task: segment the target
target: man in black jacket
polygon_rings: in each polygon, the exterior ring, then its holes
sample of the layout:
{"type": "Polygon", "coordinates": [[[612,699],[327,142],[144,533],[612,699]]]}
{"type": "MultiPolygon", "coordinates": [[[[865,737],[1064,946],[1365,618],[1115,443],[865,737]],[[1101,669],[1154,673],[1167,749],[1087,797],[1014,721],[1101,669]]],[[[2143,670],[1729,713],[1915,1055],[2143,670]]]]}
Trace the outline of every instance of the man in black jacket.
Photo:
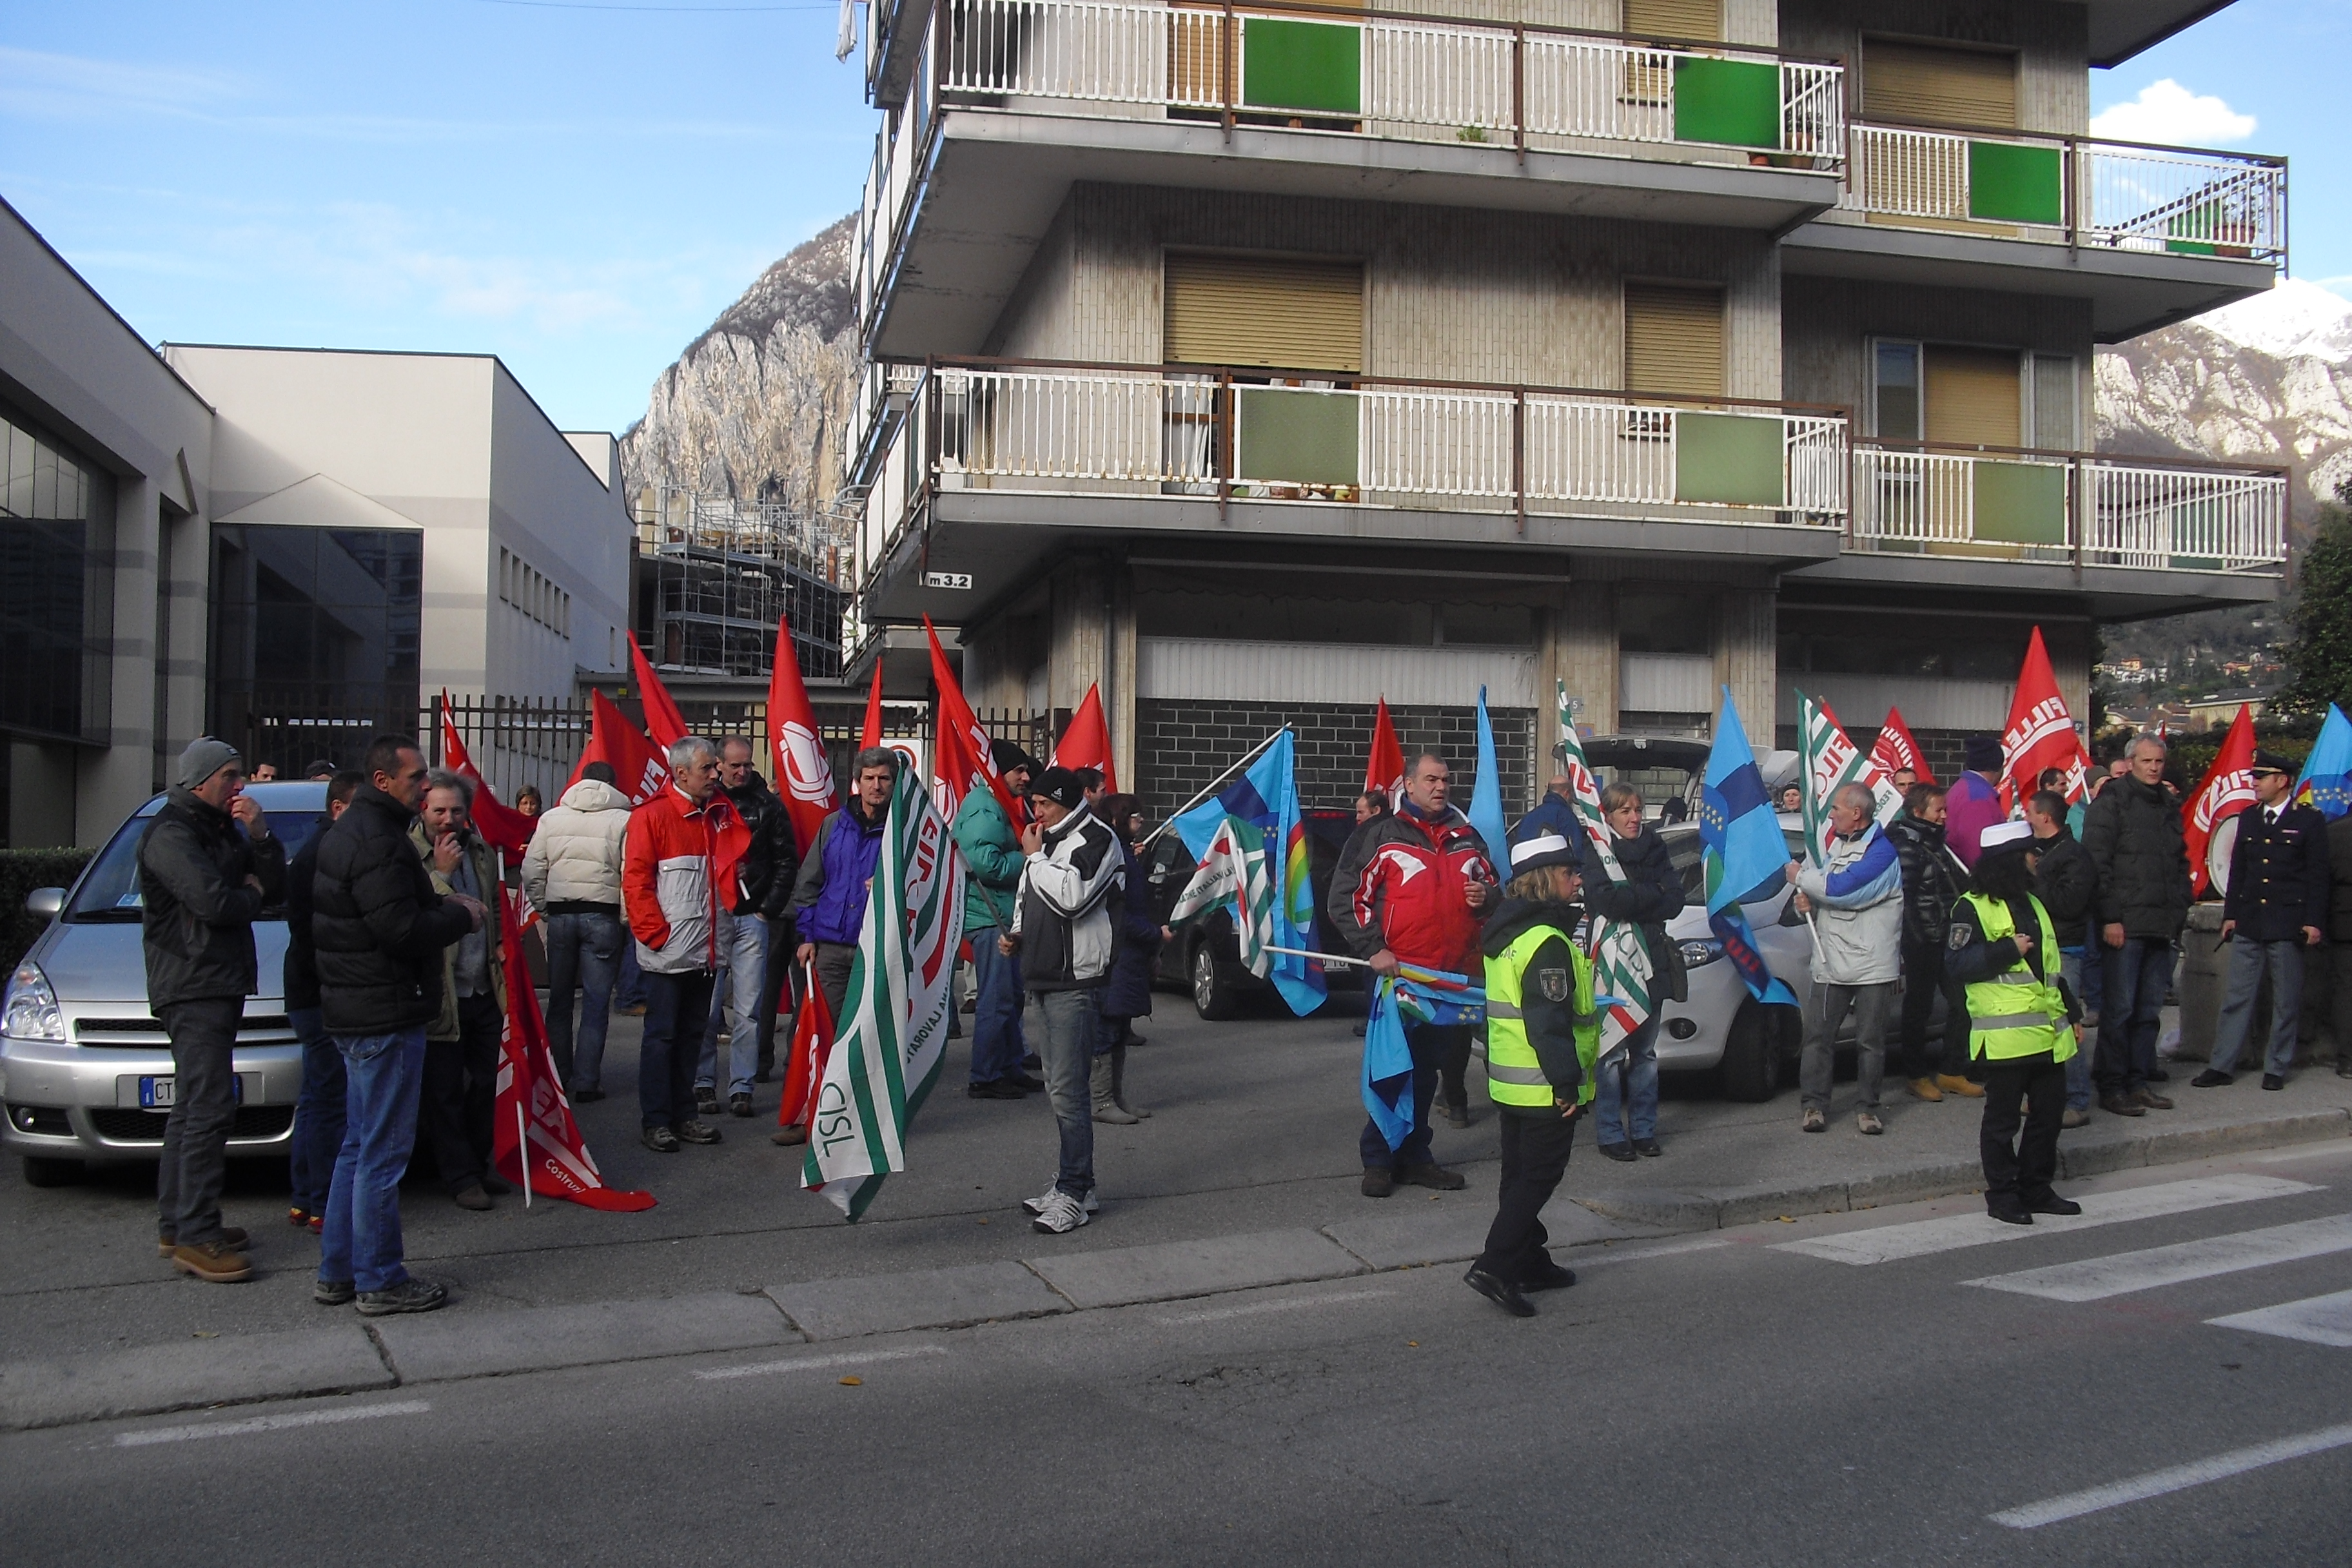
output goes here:
{"type": "MultiPolygon", "coordinates": [[[[2068,804],[2063,793],[2045,788],[2029,798],[2024,816],[2033,838],[2027,853],[2035,893],[2051,917],[2059,944],[2062,974],[2077,1001],[2084,994],[2084,973],[2086,957],[2095,960],[2095,950],[2088,947],[2088,921],[2097,894],[2095,872],[2087,852],[2067,828],[2068,804]]],[[[2092,1095],[2089,1053],[2079,1050],[2066,1061],[2066,1106],[2061,1126],[2070,1128],[2086,1125],[2092,1095]]]]}
{"type": "Polygon", "coordinates": [[[2137,1118],[2150,1109],[2171,1110],[2174,1102],[2148,1086],[2157,1079],[2156,1045],[2163,1003],[2169,988],[2192,891],[2179,804],[2163,782],[2167,752],[2162,740],[2143,734],[2126,747],[2129,772],[2106,785],[2086,810],[2082,840],[2094,864],[2098,887],[2093,935],[2104,950],[2105,972],[2094,1071],[2102,1110],[2137,1118]]]}
{"type": "Polygon", "coordinates": [[[327,829],[341,816],[365,776],[353,770],[331,773],[324,813],[289,865],[285,900],[289,936],[282,971],[289,1021],[303,1048],[302,1074],[289,1153],[290,1224],[321,1231],[334,1168],[344,1135],[346,1085],[341,1058],[323,1022],[312,935],[312,907],[317,856],[327,829]]]}
{"type": "Polygon", "coordinates": [[[1947,793],[1939,784],[1916,784],[1886,830],[1897,851],[1906,891],[1900,938],[1903,976],[1900,1040],[1908,1092],[1921,1100],[1939,1102],[1948,1095],[1979,1098],[1984,1090],[1969,1077],[1968,1024],[1962,987],[1945,973],[1946,934],[1959,890],[1957,860],[1946,846],[1947,793]],[[1929,1048],[1926,1032],[1939,992],[1948,1005],[1940,1047],[1929,1048]]]}
{"type": "Polygon", "coordinates": [[[257,914],[284,897],[285,856],[257,804],[244,795],[240,754],[224,742],[206,736],[191,743],[180,757],[176,784],[141,842],[138,861],[142,902],[142,932],[149,1005],[167,1028],[173,1058],[173,1091],[158,1173],[159,1242],[176,1269],[207,1280],[231,1282],[251,1277],[243,1251],[247,1233],[224,1226],[219,1205],[236,1103],[234,1049],[245,998],[256,990],[257,961],[250,926],[257,914]]]}
{"type": "MultiPolygon", "coordinates": [[[[786,910],[798,866],[789,819],[782,803],[753,767],[751,742],[732,735],[719,742],[719,782],[750,830],[751,843],[738,865],[739,891],[733,910],[722,913],[719,941],[719,965],[695,1082],[698,1115],[717,1112],[717,1047],[722,1023],[729,1030],[729,1110],[740,1118],[752,1115],[752,1084],[760,1079],[761,1064],[773,1065],[778,988],[770,988],[771,956],[781,946],[788,953],[793,944],[778,937],[776,911],[786,910]]],[[[772,965],[779,983],[790,965],[772,965]]]]}
{"type": "Polygon", "coordinates": [[[385,734],[372,742],[362,767],[369,779],[320,843],[313,888],[312,931],[323,1017],[346,1066],[349,1121],[329,1197],[314,1300],[334,1306],[355,1300],[362,1315],[432,1310],[446,1301],[445,1287],[411,1277],[404,1265],[397,1185],[415,1143],[427,1027],[440,1014],[444,949],[483,925],[484,905],[462,895],[438,895],[408,835],[427,783],[425,763],[413,740],[385,734]]]}
{"type": "Polygon", "coordinates": [[[2284,757],[2258,750],[2251,770],[2257,801],[2240,814],[2220,934],[2231,952],[2210,1067],[2191,1081],[2194,1088],[2226,1086],[2248,1037],[2262,978],[2267,972],[2272,988],[2272,1032],[2262,1085],[2264,1089],[2283,1089],[2296,1042],[2305,949],[2324,942],[2332,891],[2327,823],[2315,808],[2293,803],[2294,772],[2284,757]]]}

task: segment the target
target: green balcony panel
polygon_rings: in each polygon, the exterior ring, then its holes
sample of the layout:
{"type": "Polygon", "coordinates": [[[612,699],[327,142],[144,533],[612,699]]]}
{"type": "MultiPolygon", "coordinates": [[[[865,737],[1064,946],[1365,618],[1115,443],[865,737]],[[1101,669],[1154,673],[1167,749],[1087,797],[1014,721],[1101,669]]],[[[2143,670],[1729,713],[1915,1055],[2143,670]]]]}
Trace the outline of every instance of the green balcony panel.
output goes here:
{"type": "Polygon", "coordinates": [[[1973,538],[1979,542],[2063,546],[2066,544],[2066,480],[2069,470],[2063,464],[1978,461],[1973,466],[1973,538]]]}
{"type": "Polygon", "coordinates": [[[1236,478],[1261,482],[1354,486],[1359,483],[1358,397],[1351,394],[1257,388],[1239,388],[1236,478]]]}
{"type": "Polygon", "coordinates": [[[2208,500],[2189,502],[2172,509],[2172,553],[2165,563],[2172,569],[2185,571],[2223,571],[2225,563],[2221,556],[2181,553],[2201,545],[2210,548],[2219,544],[2225,537],[2226,522],[2221,506],[2217,502],[2208,500]]]}
{"type": "Polygon", "coordinates": [[[1244,20],[1242,100],[1248,107],[1355,115],[1361,111],[1361,29],[1353,26],[1251,17],[1244,20]]]}
{"type": "Polygon", "coordinates": [[[1678,413],[1675,416],[1675,500],[1687,503],[1779,507],[1785,504],[1782,421],[1778,418],[1717,414],[1678,413]]]}
{"type": "Polygon", "coordinates": [[[1775,64],[1688,57],[1676,58],[1673,70],[1675,136],[1677,141],[1775,149],[1781,144],[1780,69],[1775,64]]]}
{"type": "Polygon", "coordinates": [[[1996,142],[1969,142],[1969,212],[1971,218],[2039,225],[2060,225],[2063,220],[2062,154],[2059,149],[1996,142]]]}

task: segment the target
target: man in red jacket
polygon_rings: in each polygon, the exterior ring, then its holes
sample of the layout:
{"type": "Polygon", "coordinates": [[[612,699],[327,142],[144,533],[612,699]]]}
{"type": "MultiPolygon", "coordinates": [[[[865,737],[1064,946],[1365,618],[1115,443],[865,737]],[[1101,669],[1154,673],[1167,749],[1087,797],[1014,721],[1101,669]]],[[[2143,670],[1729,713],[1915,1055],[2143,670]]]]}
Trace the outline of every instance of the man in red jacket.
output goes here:
{"type": "Polygon", "coordinates": [[[716,1144],[720,1131],[696,1118],[693,1082],[719,964],[719,910],[734,907],[740,897],[738,865],[750,844],[750,833],[727,795],[717,790],[718,753],[708,739],[688,735],[668,747],[671,785],[632,812],[625,840],[622,882],[625,911],[647,993],[638,1083],[645,1143],[656,1152],[676,1152],[682,1142],[716,1144]]]}
{"type": "MultiPolygon", "coordinates": [[[[1404,802],[1395,814],[1364,821],[1351,837],[1333,874],[1325,914],[1343,941],[1380,975],[1392,975],[1402,963],[1484,978],[1480,937],[1485,912],[1495,903],[1496,875],[1477,834],[1461,812],[1450,805],[1448,764],[1433,752],[1416,757],[1407,775],[1404,802]]],[[[1443,1190],[1461,1189],[1465,1180],[1433,1162],[1429,1110],[1442,1068],[1449,1079],[1449,1094],[1459,1096],[1472,1035],[1468,1026],[1408,1026],[1407,1040],[1414,1066],[1412,1129],[1394,1152],[1369,1117],[1360,1142],[1364,1168],[1361,1189],[1368,1197],[1390,1196],[1397,1181],[1443,1190]]]]}

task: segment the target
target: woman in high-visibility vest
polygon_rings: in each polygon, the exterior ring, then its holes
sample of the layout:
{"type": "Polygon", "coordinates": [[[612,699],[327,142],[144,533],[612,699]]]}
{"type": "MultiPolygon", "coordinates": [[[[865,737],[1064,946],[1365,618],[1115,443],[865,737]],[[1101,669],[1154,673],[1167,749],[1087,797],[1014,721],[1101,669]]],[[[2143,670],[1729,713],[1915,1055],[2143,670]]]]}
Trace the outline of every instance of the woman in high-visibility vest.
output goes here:
{"type": "Polygon", "coordinates": [[[1481,937],[1486,967],[1488,1091],[1499,1112],[1502,1164],[1497,1211],[1482,1252],[1464,1278],[1470,1286],[1517,1317],[1535,1313],[1523,1292],[1572,1286],[1574,1273],[1550,1259],[1540,1213],[1565,1173],[1579,1111],[1594,1097],[1593,1065],[1599,1036],[1591,962],[1573,942],[1580,887],[1578,849],[1559,834],[1542,833],[1512,847],[1512,879],[1481,937]]]}
{"type": "Polygon", "coordinates": [[[1955,904],[1948,937],[1946,973],[1965,986],[1971,1056],[1987,1069],[1980,1146],[1988,1213],[2007,1223],[2031,1225],[2035,1214],[2076,1215],[2082,1206],[2052,1190],[2065,1092],[2064,1063],[2076,1054],[2079,1008],[2063,980],[2053,921],[2032,890],[2032,829],[2023,822],[1997,824],[1984,830],[1970,888],[1955,904]],[[2020,1138],[2021,1104],[2030,1104],[2020,1138]]]}

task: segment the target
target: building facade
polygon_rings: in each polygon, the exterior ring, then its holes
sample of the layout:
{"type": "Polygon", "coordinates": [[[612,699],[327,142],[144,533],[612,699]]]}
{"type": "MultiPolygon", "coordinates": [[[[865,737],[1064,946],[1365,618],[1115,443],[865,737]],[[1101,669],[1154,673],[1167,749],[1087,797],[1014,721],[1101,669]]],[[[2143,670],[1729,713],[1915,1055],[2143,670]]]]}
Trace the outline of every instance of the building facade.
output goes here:
{"type": "Polygon", "coordinates": [[[959,626],[974,705],[1055,711],[1097,683],[1148,796],[1171,805],[1224,761],[1222,737],[1311,713],[1335,755],[1310,771],[1344,780],[1377,700],[1414,713],[1406,742],[1453,740],[1481,685],[1505,730],[1506,798],[1530,798],[1557,682],[1591,731],[1706,736],[1727,687],[1751,737],[1790,733],[1799,691],[1827,700],[1864,742],[1893,703],[1933,752],[2001,723],[2028,633],[2040,625],[2074,712],[2085,714],[2095,624],[2275,597],[2285,561],[2286,480],[2268,468],[2103,459],[2087,451],[2094,348],[2269,288],[2284,258],[2284,166],[2270,158],[2100,142],[2088,135],[2089,70],[2145,48],[2210,5],[1995,0],[1473,0],[1406,15],[1312,5],[1160,5],[1080,0],[877,1],[866,68],[882,121],[854,260],[866,364],[848,470],[865,495],[854,578],[866,639],[929,617],[959,626]]]}

